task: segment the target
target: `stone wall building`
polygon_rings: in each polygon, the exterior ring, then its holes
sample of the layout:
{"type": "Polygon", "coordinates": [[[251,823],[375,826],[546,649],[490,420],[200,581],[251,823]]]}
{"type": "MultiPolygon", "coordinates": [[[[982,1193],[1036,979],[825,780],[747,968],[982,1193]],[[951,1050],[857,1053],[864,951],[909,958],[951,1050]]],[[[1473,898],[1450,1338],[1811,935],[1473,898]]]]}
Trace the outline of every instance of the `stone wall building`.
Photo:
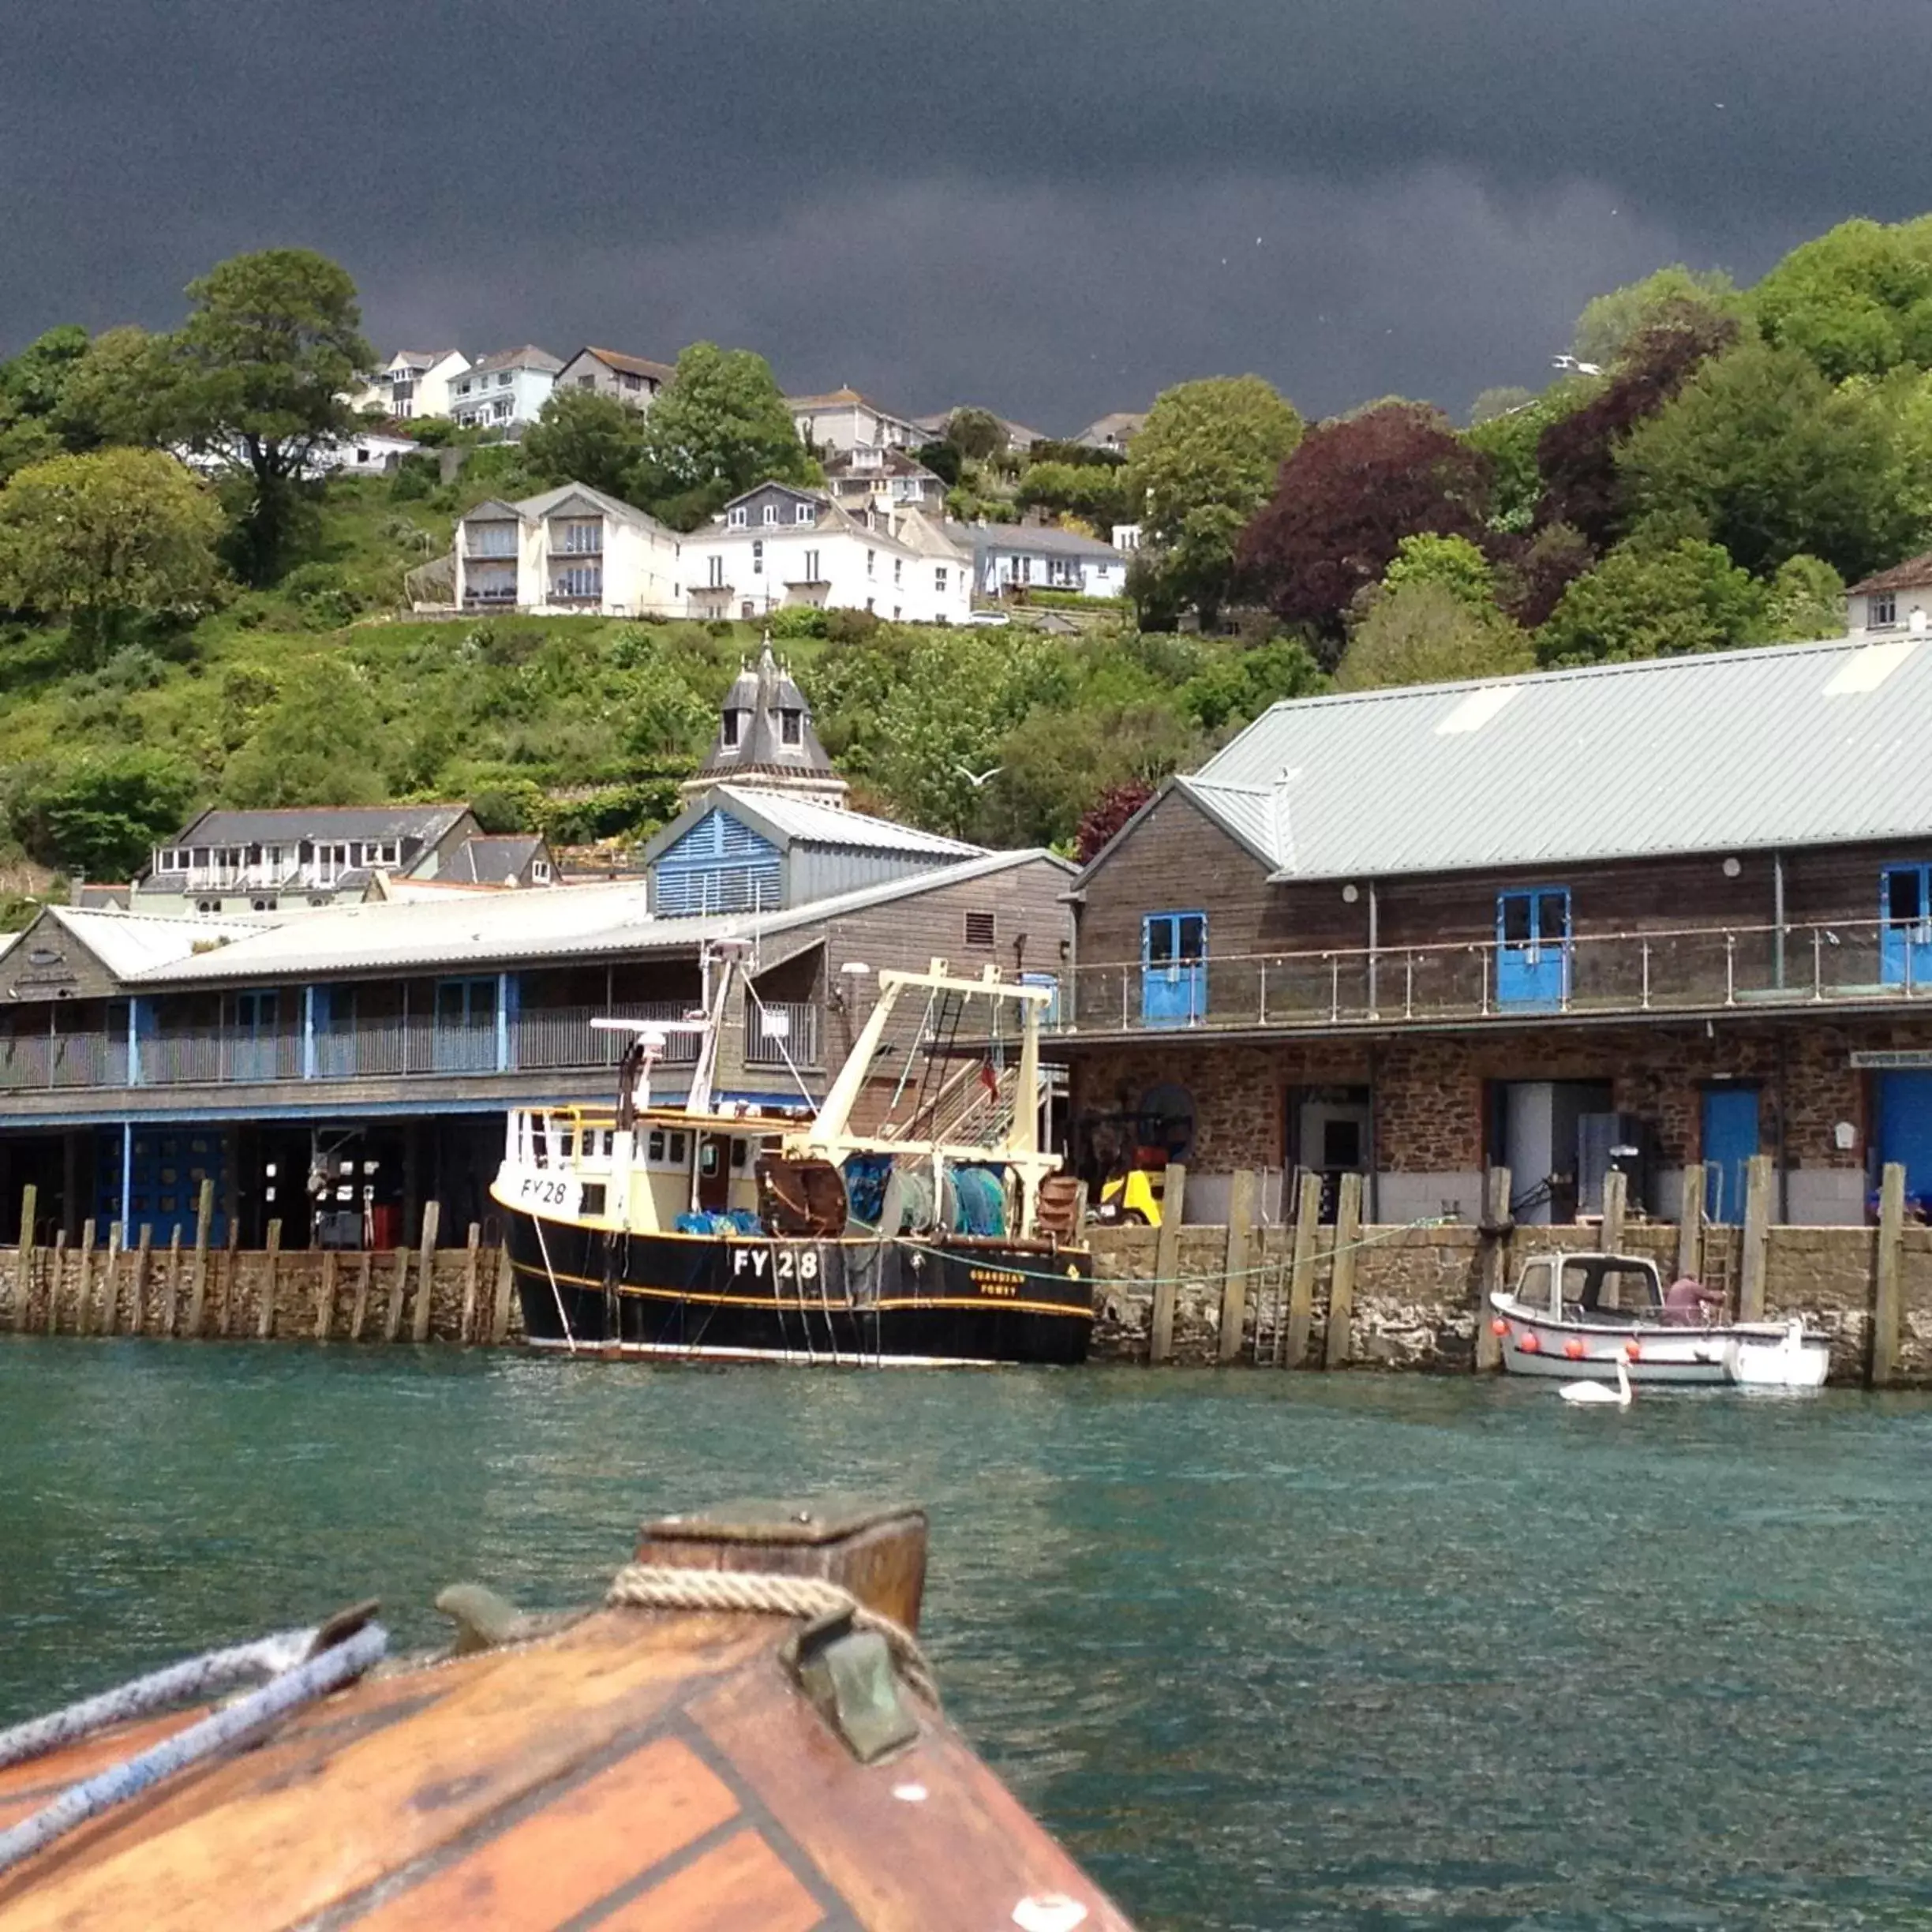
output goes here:
{"type": "Polygon", "coordinates": [[[1902,1161],[1914,1196],[1932,1196],[1932,762],[1911,721],[1932,715],[1932,641],[1907,635],[1290,702],[1273,708],[1196,774],[1169,782],[1077,880],[1076,968],[1059,1016],[1080,1159],[1091,1179],[1138,1149],[1187,1158],[1189,1219],[1218,1219],[1237,1168],[1362,1172],[1372,1219],[1477,1215],[1483,1166],[1511,1167],[1519,1219],[1563,1219],[1593,1211],[1612,1147],[1632,1146],[1643,1207],[1674,1216],[1687,1167],[1699,1170],[1709,1214],[1735,1219],[1750,1155],[1772,1157],[1783,1219],[1859,1222],[1883,1162],[1902,1161]]]}

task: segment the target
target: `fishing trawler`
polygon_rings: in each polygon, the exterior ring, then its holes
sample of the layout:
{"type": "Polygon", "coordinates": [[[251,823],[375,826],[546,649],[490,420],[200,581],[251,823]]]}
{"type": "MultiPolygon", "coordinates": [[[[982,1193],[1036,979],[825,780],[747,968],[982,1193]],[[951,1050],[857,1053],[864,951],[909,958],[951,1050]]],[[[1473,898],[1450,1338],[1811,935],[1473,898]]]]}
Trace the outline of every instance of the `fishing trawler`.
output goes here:
{"type": "Polygon", "coordinates": [[[702,1009],[686,1022],[593,1022],[628,1034],[613,1109],[564,1106],[514,1111],[492,1196],[510,1215],[507,1241],[527,1340],[539,1348],[658,1356],[860,1365],[1074,1364],[1085,1358],[1093,1320],[1091,1256],[1080,1237],[1078,1187],[1041,1143],[1040,1020],[1051,989],[1000,979],[955,977],[938,959],[927,972],[880,972],[877,1000],[820,1106],[792,1112],[713,1104],[712,1076],[734,968],[727,960],[702,1009]],[[701,1035],[690,1091],[682,1106],[653,1103],[651,1073],[678,1029],[701,1035]]]}

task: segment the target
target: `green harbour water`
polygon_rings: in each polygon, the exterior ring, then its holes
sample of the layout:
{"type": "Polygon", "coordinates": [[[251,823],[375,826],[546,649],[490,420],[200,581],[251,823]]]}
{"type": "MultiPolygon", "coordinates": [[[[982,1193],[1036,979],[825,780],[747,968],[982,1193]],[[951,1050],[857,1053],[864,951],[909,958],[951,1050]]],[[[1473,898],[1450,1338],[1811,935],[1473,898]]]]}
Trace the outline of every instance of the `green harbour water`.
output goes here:
{"type": "Polygon", "coordinates": [[[1631,1410],[1568,1411],[1546,1387],[1412,1377],[1103,1370],[1003,1373],[653,1368],[448,1351],[42,1340],[0,1338],[0,1722],[29,1713],[173,1657],[379,1594],[400,1642],[435,1641],[434,1592],[474,1577],[534,1608],[588,1597],[623,1560],[642,1517],[739,1495],[856,1490],[925,1503],[934,1522],[925,1636],[954,1715],[985,1755],[1144,1927],[1855,1927],[1932,1925],[1932,1402],[1915,1396],[1641,1395],[1631,1410]]]}

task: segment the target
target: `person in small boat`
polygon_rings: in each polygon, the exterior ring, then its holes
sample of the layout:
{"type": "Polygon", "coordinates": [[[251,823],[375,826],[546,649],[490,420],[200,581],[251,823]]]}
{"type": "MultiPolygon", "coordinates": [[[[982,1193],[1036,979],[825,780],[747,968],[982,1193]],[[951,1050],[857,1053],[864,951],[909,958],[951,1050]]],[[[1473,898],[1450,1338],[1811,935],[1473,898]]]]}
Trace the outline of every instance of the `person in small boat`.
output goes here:
{"type": "Polygon", "coordinates": [[[1696,1278],[1685,1275],[1673,1282],[1664,1296],[1664,1320],[1675,1325],[1699,1326],[1721,1318],[1724,1297],[1722,1290],[1706,1285],[1696,1278]]]}

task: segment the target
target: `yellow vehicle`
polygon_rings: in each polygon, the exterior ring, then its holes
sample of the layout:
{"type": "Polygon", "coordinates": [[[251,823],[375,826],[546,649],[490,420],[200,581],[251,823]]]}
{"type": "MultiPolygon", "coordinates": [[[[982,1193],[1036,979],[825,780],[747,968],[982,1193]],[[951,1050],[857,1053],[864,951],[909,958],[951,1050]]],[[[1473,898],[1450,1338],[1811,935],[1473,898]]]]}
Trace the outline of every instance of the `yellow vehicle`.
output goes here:
{"type": "Polygon", "coordinates": [[[1099,1219],[1104,1222],[1125,1222],[1158,1226],[1161,1224],[1165,1179],[1165,1168],[1151,1169],[1136,1167],[1105,1181],[1101,1188],[1099,1219]]]}

